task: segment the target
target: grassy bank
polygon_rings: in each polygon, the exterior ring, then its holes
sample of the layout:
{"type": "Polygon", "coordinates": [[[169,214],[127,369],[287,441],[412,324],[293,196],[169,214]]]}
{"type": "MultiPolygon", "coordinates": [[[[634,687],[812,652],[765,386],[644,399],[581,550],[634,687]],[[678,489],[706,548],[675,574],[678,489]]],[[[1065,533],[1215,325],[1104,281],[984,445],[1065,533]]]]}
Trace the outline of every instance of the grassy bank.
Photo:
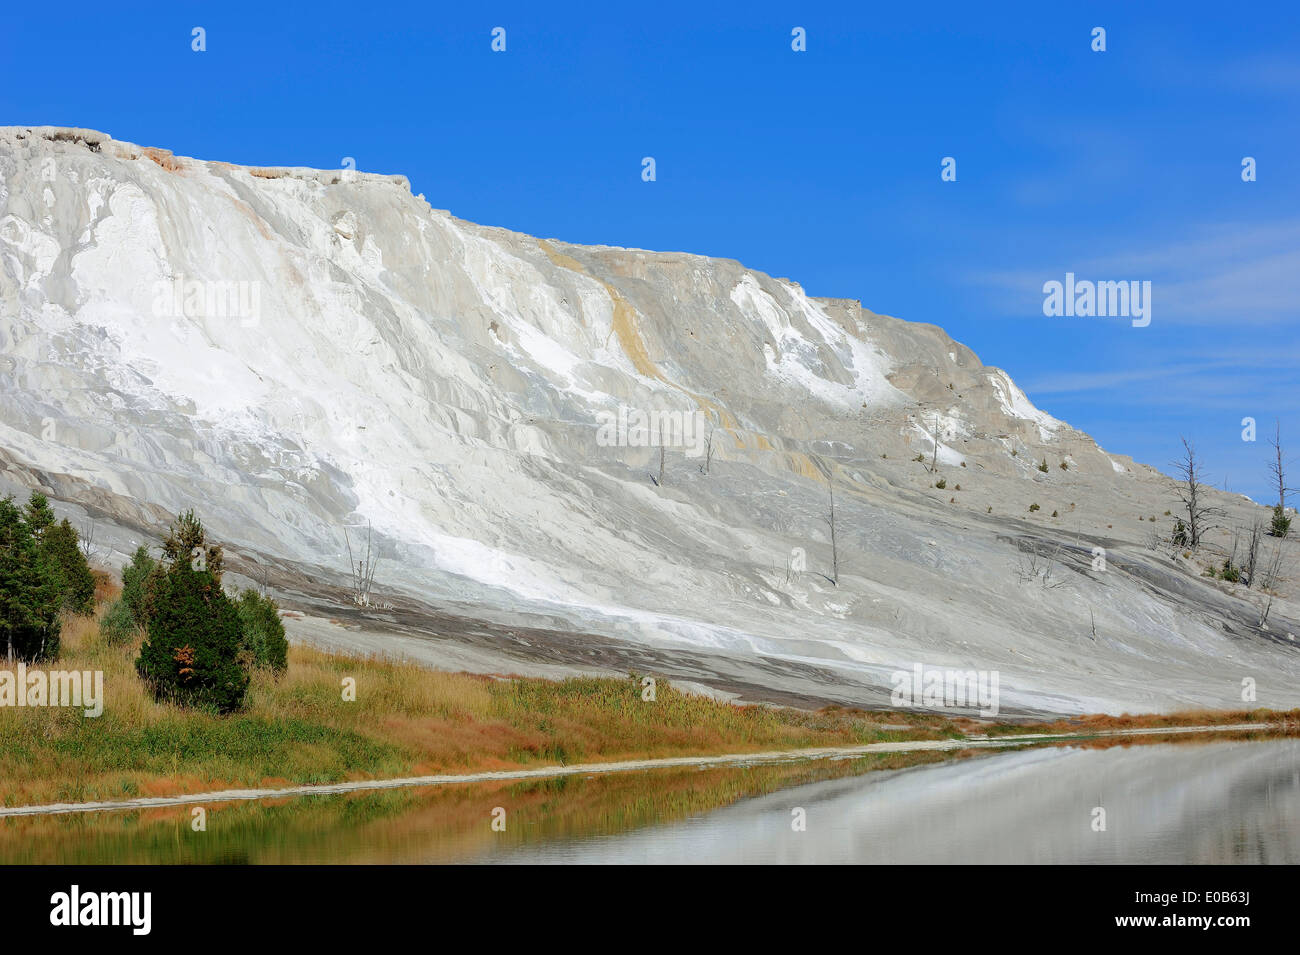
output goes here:
{"type": "Polygon", "coordinates": [[[336,655],[300,646],[290,648],[288,672],[278,677],[255,671],[244,709],[226,717],[155,700],[134,672],[135,646],[110,646],[100,633],[98,617],[70,617],[65,624],[59,669],[96,670],[104,673],[103,715],[88,719],[79,708],[0,708],[0,804],[15,805],[193,793],[225,788],[275,786],[615,760],[728,753],[961,736],[965,733],[1086,733],[1117,728],[1202,725],[1288,720],[1300,724],[1300,712],[1279,714],[1264,710],[1082,718],[1037,724],[989,724],[939,715],[826,708],[815,712],[764,706],[739,706],[677,692],[660,680],[654,702],[643,700],[639,678],[506,679],[429,670],[411,663],[336,655]],[[344,678],[355,680],[355,702],[343,699],[344,678]]]}
{"type": "Polygon", "coordinates": [[[104,709],[97,719],[71,708],[0,708],[0,803],[12,805],[196,792],[226,787],[265,786],[523,767],[548,764],[741,752],[961,735],[956,725],[942,716],[868,713],[832,708],[816,712],[731,704],[679,693],[660,680],[654,702],[645,701],[637,678],[506,679],[433,671],[408,663],[334,655],[304,647],[291,648],[288,671],[278,678],[255,671],[244,710],[226,717],[154,700],[132,667],[137,647],[111,647],[99,633],[98,618],[72,618],[65,625],[59,669],[104,671],[104,709]],[[343,679],[355,680],[356,701],[343,700],[343,679]]]}

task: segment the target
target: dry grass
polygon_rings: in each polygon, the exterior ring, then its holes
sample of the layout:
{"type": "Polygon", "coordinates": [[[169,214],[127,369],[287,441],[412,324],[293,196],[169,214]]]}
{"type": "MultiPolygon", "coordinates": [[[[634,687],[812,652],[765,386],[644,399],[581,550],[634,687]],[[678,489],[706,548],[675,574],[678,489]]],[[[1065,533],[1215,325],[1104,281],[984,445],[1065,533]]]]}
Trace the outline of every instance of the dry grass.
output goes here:
{"type": "Polygon", "coordinates": [[[110,603],[117,599],[121,594],[122,590],[121,585],[115,580],[110,572],[98,567],[93,567],[92,572],[95,581],[94,600],[97,606],[110,603]]]}
{"type": "Polygon", "coordinates": [[[98,618],[70,618],[65,624],[59,668],[104,672],[104,715],[88,719],[79,708],[0,708],[0,802],[10,805],[194,792],[238,786],[268,786],[618,760],[857,744],[890,740],[960,737],[967,733],[1088,732],[1110,729],[1300,720],[1300,713],[1198,711],[1166,715],[1091,716],[1040,724],[990,724],[961,717],[829,707],[813,712],[768,706],[741,706],[680,693],[661,681],[655,702],[643,702],[639,678],[507,679],[429,670],[412,663],[337,655],[302,646],[290,647],[288,672],[277,679],[265,671],[254,672],[244,711],[226,717],[156,701],[133,671],[138,646],[110,647],[99,632],[98,618]],[[356,702],[343,700],[344,678],[355,680],[356,702]]]}
{"type": "Polygon", "coordinates": [[[680,693],[661,682],[654,702],[643,702],[639,678],[508,679],[427,670],[412,663],[335,655],[298,645],[290,648],[288,672],[278,679],[263,671],[254,673],[244,711],[224,717],[156,701],[133,671],[138,647],[110,647],[99,633],[98,618],[70,618],[65,624],[59,668],[104,671],[103,716],[88,719],[79,708],[0,708],[0,800],[9,805],[193,792],[232,786],[276,785],[509,768],[533,765],[753,751],[959,735],[951,722],[940,716],[909,717],[832,708],[816,712],[760,706],[740,706],[680,693]],[[912,730],[891,732],[879,725],[885,718],[906,719],[912,730]],[[355,679],[356,702],[343,700],[343,679],[355,679]]]}
{"type": "Polygon", "coordinates": [[[1130,729],[1149,729],[1194,726],[1219,726],[1250,723],[1269,723],[1294,726],[1300,723],[1300,710],[1278,711],[1260,708],[1252,710],[1218,710],[1196,709],[1163,714],[1124,714],[1117,716],[1102,714],[1093,714],[1047,722],[1012,725],[1000,724],[987,730],[990,735],[1029,733],[1083,733],[1130,729]]]}

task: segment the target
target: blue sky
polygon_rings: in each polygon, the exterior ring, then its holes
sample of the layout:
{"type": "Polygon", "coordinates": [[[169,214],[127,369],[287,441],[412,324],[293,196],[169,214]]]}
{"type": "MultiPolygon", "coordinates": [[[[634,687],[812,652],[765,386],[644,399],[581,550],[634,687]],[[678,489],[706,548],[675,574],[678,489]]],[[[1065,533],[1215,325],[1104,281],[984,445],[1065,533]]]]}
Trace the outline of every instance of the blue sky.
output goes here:
{"type": "Polygon", "coordinates": [[[859,298],[872,310],[938,325],[1016,378],[1039,406],[1091,434],[1106,448],[1167,469],[1182,433],[1195,440],[1214,482],[1267,499],[1265,434],[1277,418],[1300,460],[1300,4],[1295,3],[709,4],[543,4],[331,3],[96,4],[71,1],[7,10],[0,38],[0,124],[81,125],[180,154],[242,163],[337,167],[350,156],[363,171],[405,173],[431,203],[469,220],[571,241],[686,251],[725,257],[801,282],[811,294],[859,298]],[[1136,329],[1124,318],[1044,317],[1042,284],[1069,271],[1084,279],[1152,281],[1152,324],[1136,329]],[[1259,442],[1240,440],[1246,415],[1259,421],[1259,442]],[[957,181],[940,181],[940,160],[957,161],[957,181]],[[194,26],[206,29],[207,52],[190,50],[194,26]],[[656,159],[657,181],[641,181],[643,156],[656,159]],[[790,50],[795,26],[807,30],[807,52],[790,50]],[[506,52],[489,49],[495,26],[506,28],[506,52]],[[1257,182],[1241,181],[1245,156],[1257,161],[1257,182]],[[1096,26],[1107,29],[1105,53],[1090,49],[1096,26]]]}

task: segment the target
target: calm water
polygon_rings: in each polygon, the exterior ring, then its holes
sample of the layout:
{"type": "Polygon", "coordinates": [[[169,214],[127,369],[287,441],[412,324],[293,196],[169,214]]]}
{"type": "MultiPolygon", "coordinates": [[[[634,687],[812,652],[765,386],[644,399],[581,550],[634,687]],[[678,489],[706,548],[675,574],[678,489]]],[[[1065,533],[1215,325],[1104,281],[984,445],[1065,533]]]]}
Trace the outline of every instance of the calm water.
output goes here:
{"type": "Polygon", "coordinates": [[[1041,749],[805,785],[723,808],[703,816],[621,835],[521,847],[490,857],[501,862],[631,863],[687,863],[705,861],[732,863],[1300,863],[1300,740],[1158,746],[1106,749],[1041,749]],[[798,806],[806,811],[807,831],[791,831],[791,811],[798,806]],[[1094,806],[1105,809],[1106,831],[1093,830],[1094,806]]]}
{"type": "Polygon", "coordinates": [[[878,760],[627,774],[512,784],[463,786],[208,807],[208,831],[193,832],[190,808],[0,821],[0,862],[138,862],[361,863],[370,862],[615,863],[1300,863],[1300,740],[1287,740],[1027,750],[894,770],[869,771],[878,760]],[[490,818],[497,807],[506,809],[506,832],[493,832],[490,818]],[[806,831],[792,831],[793,809],[806,815],[806,831]],[[1105,831],[1093,831],[1096,806],[1105,809],[1105,831]]]}

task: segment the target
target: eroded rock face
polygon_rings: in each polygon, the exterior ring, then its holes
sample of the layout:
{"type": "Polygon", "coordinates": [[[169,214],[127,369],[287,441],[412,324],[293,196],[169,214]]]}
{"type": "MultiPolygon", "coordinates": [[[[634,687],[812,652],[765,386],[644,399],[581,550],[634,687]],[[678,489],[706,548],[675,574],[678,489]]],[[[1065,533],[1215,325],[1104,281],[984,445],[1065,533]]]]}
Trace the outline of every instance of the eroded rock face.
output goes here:
{"type": "MultiPolygon", "coordinates": [[[[1114,454],[1033,406],[1011,379],[938,329],[871,313],[854,300],[809,298],[799,286],[718,258],[570,244],[469,224],[411,195],[405,178],[336,171],[243,168],[134,146],[90,130],[0,128],[0,452],[11,476],[139,526],[157,526],[160,515],[194,507],[231,548],[297,567],[314,580],[338,582],[346,570],[343,525],[371,523],[382,544],[376,591],[420,605],[471,607],[486,618],[529,619],[668,652],[703,650],[740,661],[759,684],[782,690],[811,667],[836,699],[878,702],[892,671],[915,663],[1000,670],[1004,706],[1060,710],[1240,705],[1241,678],[1256,677],[1262,706],[1300,703],[1290,603],[1275,605],[1269,634],[1248,626],[1251,607],[1179,572],[1143,542],[1176,503],[1169,478],[1114,454]],[[1060,588],[1020,580],[1024,537],[1109,552],[1107,571],[1058,553],[1060,588]],[[638,442],[635,424],[667,421],[661,485],[659,439],[638,442]],[[829,474],[836,494],[838,586],[826,517],[829,474]]],[[[1260,511],[1240,498],[1220,495],[1238,524],[1260,511]]]]}

